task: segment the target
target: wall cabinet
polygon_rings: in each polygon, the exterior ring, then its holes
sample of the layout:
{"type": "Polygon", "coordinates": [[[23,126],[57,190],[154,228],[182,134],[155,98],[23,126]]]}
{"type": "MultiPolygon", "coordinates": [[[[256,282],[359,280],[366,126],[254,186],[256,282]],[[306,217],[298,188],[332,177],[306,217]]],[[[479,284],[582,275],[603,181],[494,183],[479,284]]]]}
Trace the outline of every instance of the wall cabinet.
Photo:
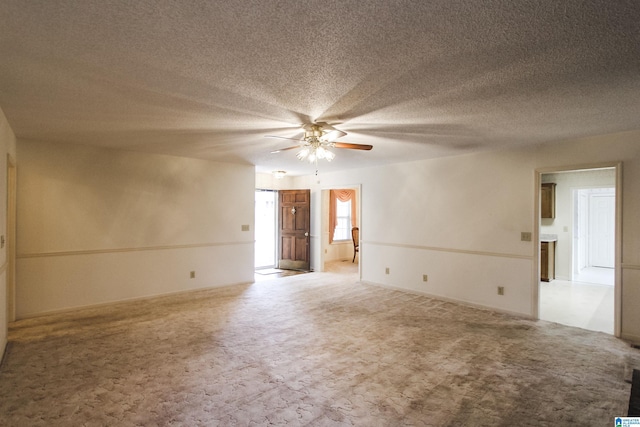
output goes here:
{"type": "Polygon", "coordinates": [[[548,282],[555,279],[555,242],[541,242],[540,267],[540,277],[542,281],[548,282]]]}
{"type": "Polygon", "coordinates": [[[545,183],[541,185],[541,218],[555,218],[555,213],[556,183],[545,183]]]}

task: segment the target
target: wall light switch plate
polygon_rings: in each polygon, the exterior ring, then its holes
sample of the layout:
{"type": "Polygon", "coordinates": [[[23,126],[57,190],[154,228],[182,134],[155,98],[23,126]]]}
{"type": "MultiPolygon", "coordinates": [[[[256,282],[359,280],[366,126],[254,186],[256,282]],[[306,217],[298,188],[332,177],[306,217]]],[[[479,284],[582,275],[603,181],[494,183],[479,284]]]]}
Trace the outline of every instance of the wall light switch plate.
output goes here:
{"type": "Polygon", "coordinates": [[[426,282],[428,281],[428,276],[427,274],[423,274],[423,281],[426,282]]]}
{"type": "Polygon", "coordinates": [[[242,225],[241,228],[242,231],[250,231],[250,225],[246,224],[244,225],[242,225]]]}
{"type": "Polygon", "coordinates": [[[390,274],[390,269],[387,267],[385,270],[385,274],[388,274],[386,275],[390,274]]]}
{"type": "Polygon", "coordinates": [[[521,232],[521,241],[525,241],[529,242],[532,241],[532,233],[530,232],[521,232]]]}

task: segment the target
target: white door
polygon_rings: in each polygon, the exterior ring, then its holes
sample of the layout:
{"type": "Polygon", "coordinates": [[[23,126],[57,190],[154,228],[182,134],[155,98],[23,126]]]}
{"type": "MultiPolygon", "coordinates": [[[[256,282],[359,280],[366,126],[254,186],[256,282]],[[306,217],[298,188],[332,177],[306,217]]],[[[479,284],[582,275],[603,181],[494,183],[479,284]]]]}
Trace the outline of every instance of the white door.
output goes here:
{"type": "Polygon", "coordinates": [[[577,250],[577,268],[575,272],[577,275],[583,268],[587,267],[588,259],[587,239],[588,235],[588,225],[587,221],[588,215],[588,195],[586,190],[578,190],[576,227],[577,233],[576,232],[577,250]]]}
{"type": "Polygon", "coordinates": [[[590,208],[589,223],[589,239],[590,243],[589,258],[589,264],[594,267],[614,268],[615,219],[615,196],[610,194],[596,194],[590,194],[589,203],[590,208]]]}

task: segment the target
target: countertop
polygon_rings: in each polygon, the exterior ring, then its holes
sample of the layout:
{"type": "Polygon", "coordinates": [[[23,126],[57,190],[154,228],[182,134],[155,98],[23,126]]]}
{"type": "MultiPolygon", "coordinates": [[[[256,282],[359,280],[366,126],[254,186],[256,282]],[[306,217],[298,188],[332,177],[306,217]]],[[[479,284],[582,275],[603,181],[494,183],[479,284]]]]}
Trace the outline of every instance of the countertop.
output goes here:
{"type": "Polygon", "coordinates": [[[556,234],[540,234],[540,241],[543,242],[555,242],[558,240],[556,234]]]}

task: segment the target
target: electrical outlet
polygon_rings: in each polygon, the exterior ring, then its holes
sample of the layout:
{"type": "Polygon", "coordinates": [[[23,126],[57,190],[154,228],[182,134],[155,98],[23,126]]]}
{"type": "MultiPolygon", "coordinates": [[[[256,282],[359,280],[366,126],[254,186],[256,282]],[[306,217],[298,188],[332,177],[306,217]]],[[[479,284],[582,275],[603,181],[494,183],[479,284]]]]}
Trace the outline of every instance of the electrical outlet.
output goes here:
{"type": "Polygon", "coordinates": [[[504,288],[503,286],[499,286],[498,285],[497,290],[498,295],[504,295],[504,288]]]}
{"type": "Polygon", "coordinates": [[[190,278],[193,279],[197,276],[195,276],[195,271],[191,271],[190,274],[190,278]]]}
{"type": "Polygon", "coordinates": [[[428,280],[428,276],[427,274],[423,274],[423,282],[427,282],[428,280]]]}
{"type": "Polygon", "coordinates": [[[530,232],[521,232],[521,241],[525,241],[529,242],[532,241],[532,233],[530,232]]]}
{"type": "Polygon", "coordinates": [[[385,274],[388,274],[386,275],[390,274],[390,268],[388,267],[386,267],[385,272],[385,274]]]}

